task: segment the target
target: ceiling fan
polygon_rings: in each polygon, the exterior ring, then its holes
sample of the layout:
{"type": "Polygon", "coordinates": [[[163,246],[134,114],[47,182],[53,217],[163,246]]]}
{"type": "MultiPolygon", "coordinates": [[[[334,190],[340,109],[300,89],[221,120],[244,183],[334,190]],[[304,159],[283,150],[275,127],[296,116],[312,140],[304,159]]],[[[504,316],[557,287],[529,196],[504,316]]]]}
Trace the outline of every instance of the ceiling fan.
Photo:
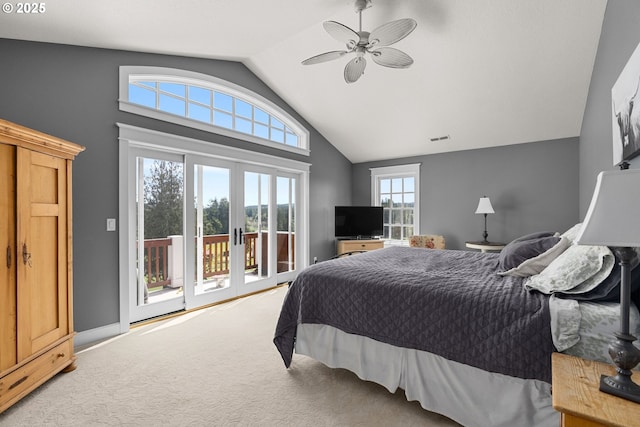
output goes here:
{"type": "Polygon", "coordinates": [[[346,26],[335,21],[324,21],[323,26],[327,33],[335,39],[346,44],[346,50],[331,51],[314,56],[302,61],[302,65],[312,65],[336,59],[348,54],[355,53],[356,57],[349,61],[344,70],[344,78],[347,83],[355,83],[364,73],[366,65],[365,53],[370,54],[374,62],[380,65],[393,68],[407,68],[413,63],[413,59],[405,53],[397,49],[388,46],[402,40],[416,28],[417,24],[415,20],[407,18],[389,22],[376,28],[372,32],[362,31],[362,11],[371,7],[371,0],[355,0],[355,10],[359,15],[359,31],[357,32],[346,26]]]}

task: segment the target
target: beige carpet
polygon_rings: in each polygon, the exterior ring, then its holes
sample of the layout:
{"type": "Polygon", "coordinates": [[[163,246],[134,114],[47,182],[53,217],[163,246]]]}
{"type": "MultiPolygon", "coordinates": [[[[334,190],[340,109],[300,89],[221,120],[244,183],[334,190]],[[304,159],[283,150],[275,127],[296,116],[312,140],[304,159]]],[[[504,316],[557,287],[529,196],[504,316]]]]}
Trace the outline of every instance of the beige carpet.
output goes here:
{"type": "Polygon", "coordinates": [[[71,373],[60,374],[15,405],[0,416],[0,426],[276,426],[458,426],[446,418],[423,410],[417,402],[407,402],[402,391],[392,394],[379,385],[361,380],[348,371],[329,368],[307,357],[295,355],[291,369],[286,370],[272,340],[278,314],[287,288],[283,286],[267,292],[133,329],[129,333],[87,348],[78,353],[77,369],[71,373]]]}

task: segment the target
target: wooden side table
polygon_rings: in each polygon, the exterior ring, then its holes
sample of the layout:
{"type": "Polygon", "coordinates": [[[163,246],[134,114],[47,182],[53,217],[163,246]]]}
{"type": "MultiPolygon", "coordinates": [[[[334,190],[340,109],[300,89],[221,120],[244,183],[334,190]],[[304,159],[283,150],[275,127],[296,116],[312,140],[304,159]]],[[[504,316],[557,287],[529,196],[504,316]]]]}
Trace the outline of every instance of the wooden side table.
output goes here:
{"type": "MultiPolygon", "coordinates": [[[[618,426],[623,427],[640,426],[640,404],[599,391],[600,375],[615,375],[615,368],[613,364],[605,364],[555,352],[552,356],[552,397],[553,407],[562,414],[561,427],[579,427],[618,426]]],[[[634,371],[632,379],[637,383],[639,382],[640,372],[634,371]]]]}
{"type": "Polygon", "coordinates": [[[384,241],[376,239],[362,239],[360,240],[337,240],[337,255],[341,255],[348,252],[357,251],[367,251],[384,248],[384,241]]]}
{"type": "Polygon", "coordinates": [[[506,246],[505,243],[493,242],[469,241],[465,243],[467,247],[473,249],[477,249],[482,252],[497,251],[501,250],[506,246]]]}

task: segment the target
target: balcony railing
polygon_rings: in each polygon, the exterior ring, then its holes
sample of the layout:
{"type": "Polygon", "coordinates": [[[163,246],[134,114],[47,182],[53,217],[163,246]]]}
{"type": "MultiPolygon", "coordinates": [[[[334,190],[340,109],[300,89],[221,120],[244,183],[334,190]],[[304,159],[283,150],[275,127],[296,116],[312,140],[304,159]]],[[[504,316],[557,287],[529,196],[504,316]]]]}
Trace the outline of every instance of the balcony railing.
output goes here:
{"type": "MultiPolygon", "coordinates": [[[[177,239],[181,242],[182,236],[173,236],[168,238],[154,239],[144,239],[144,267],[145,281],[149,288],[153,288],[169,286],[182,286],[182,279],[178,284],[172,283],[171,264],[173,245],[177,239]]],[[[202,275],[205,280],[215,276],[229,274],[230,261],[229,250],[229,235],[209,235],[203,237],[202,264],[202,275]]],[[[258,233],[244,233],[244,267],[246,271],[258,268],[259,263],[258,256],[258,233]]],[[[289,233],[277,233],[277,240],[278,255],[277,260],[278,272],[288,271],[294,268],[293,252],[290,263],[288,254],[289,242],[289,233]]],[[[267,233],[263,233],[261,262],[265,271],[268,261],[267,233]]],[[[292,234],[291,248],[294,247],[295,241],[292,234]]]]}

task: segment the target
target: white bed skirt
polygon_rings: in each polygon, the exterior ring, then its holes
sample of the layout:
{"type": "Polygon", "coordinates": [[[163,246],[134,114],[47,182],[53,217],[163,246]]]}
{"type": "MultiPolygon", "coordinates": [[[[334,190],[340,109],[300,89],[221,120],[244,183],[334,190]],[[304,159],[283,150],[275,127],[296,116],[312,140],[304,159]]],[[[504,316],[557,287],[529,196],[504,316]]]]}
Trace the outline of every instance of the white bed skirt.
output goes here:
{"type": "Polygon", "coordinates": [[[561,417],[552,406],[550,384],[537,380],[526,380],[486,371],[446,359],[425,351],[397,347],[362,336],[349,334],[330,326],[314,324],[299,324],[294,352],[313,358],[332,368],[342,368],[354,372],[361,379],[378,383],[393,393],[399,388],[403,389],[409,401],[418,401],[424,409],[444,415],[465,426],[472,427],[559,426],[561,417]]]}

